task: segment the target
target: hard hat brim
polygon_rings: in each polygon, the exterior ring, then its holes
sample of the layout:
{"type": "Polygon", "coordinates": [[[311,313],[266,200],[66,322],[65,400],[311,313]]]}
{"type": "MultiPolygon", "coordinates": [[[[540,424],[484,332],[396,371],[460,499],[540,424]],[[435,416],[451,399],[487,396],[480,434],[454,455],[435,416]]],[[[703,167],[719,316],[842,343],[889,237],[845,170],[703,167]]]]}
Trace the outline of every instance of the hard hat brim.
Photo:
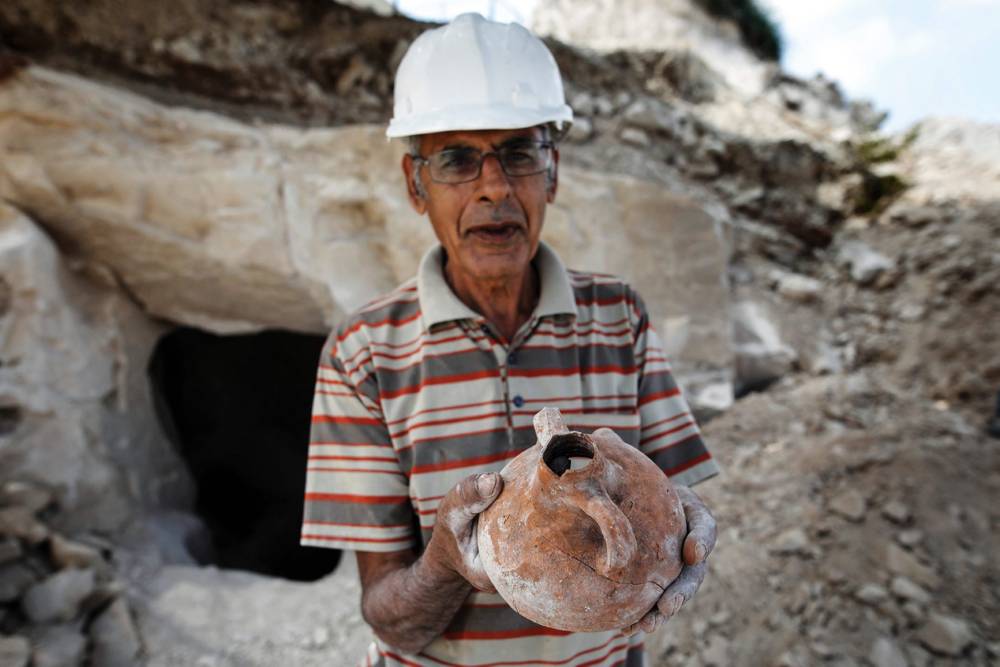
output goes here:
{"type": "Polygon", "coordinates": [[[572,110],[568,105],[564,104],[556,107],[533,109],[527,109],[511,107],[482,106],[454,108],[392,119],[385,134],[389,138],[397,138],[441,132],[468,130],[515,129],[555,123],[565,131],[572,122],[572,110]]]}

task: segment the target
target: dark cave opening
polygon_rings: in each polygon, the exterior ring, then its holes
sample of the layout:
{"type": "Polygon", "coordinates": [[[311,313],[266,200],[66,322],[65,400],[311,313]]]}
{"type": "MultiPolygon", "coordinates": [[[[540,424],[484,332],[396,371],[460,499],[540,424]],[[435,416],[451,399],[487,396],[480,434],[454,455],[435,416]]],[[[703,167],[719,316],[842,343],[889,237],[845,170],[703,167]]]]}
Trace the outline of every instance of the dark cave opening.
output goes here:
{"type": "Polygon", "coordinates": [[[341,558],[338,550],[299,546],[310,417],[317,364],[324,337],[280,331],[220,336],[184,326],[159,339],[148,368],[160,423],[187,465],[197,486],[195,509],[210,531],[213,551],[207,562],[225,568],[240,569],[301,581],[313,581],[333,571],[341,558]]]}

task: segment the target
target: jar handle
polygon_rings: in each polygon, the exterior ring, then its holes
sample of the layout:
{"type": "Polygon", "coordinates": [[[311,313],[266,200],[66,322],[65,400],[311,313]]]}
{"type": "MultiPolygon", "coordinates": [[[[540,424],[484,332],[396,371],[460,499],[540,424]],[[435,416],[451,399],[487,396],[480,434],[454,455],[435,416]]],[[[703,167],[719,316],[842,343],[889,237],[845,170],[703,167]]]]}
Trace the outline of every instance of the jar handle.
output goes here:
{"type": "Polygon", "coordinates": [[[609,579],[617,581],[624,574],[637,550],[637,542],[629,520],[609,497],[604,489],[600,487],[587,494],[574,495],[575,504],[595,522],[601,531],[605,547],[605,559],[597,567],[598,573],[609,579]]]}

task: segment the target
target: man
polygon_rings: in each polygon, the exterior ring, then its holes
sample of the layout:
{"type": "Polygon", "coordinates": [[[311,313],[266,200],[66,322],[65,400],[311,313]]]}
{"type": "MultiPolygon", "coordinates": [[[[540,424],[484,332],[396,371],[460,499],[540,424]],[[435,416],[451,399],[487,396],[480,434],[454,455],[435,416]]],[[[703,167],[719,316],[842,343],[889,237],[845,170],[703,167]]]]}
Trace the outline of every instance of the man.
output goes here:
{"type": "Polygon", "coordinates": [[[412,207],[429,218],[440,244],[423,258],[417,277],[356,313],[329,338],[320,363],[313,420],[302,544],[356,550],[362,589],[362,613],[377,635],[367,662],[380,665],[642,665],[639,629],[651,631],[694,594],[704,576],[704,560],[715,541],[715,524],[705,506],[687,487],[718,472],[674,381],[640,299],[627,285],[612,277],[569,271],[539,238],[547,205],[555,200],[558,182],[556,138],[571,119],[556,64],[544,44],[522,27],[490,22],[477,15],[462,15],[447,26],[426,32],[412,44],[397,72],[394,116],[387,135],[409,138],[411,150],[401,162],[412,207]],[[478,562],[474,520],[503,491],[498,469],[534,442],[531,417],[545,405],[560,408],[568,426],[604,438],[622,438],[646,452],[679,486],[690,530],[683,547],[686,567],[647,616],[633,627],[606,633],[571,634],[534,625],[508,608],[492,590],[478,562]]]}

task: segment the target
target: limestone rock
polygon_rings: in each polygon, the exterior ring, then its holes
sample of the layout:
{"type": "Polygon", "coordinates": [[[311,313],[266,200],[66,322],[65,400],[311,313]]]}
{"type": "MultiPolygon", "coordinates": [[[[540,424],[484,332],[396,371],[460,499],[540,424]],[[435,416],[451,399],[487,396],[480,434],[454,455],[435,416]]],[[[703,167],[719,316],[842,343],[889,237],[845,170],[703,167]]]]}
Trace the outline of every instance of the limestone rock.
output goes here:
{"type": "Polygon", "coordinates": [[[0,566],[0,603],[8,603],[16,601],[26,590],[36,582],[37,577],[33,571],[23,563],[17,561],[0,566]]]}
{"type": "Polygon", "coordinates": [[[905,577],[898,576],[894,577],[890,585],[890,589],[894,595],[905,600],[914,602],[922,605],[926,605],[931,601],[931,597],[929,593],[918,585],[905,577]]]}
{"type": "Polygon", "coordinates": [[[72,620],[78,613],[81,603],[95,590],[95,580],[94,571],[89,569],[84,570],[71,568],[56,573],[27,590],[22,600],[22,607],[26,615],[35,623],[43,623],[72,620]]]}
{"type": "Polygon", "coordinates": [[[0,536],[16,537],[30,544],[37,544],[45,540],[49,533],[48,528],[34,517],[34,513],[24,507],[6,507],[0,509],[0,536]]]}
{"type": "Polygon", "coordinates": [[[31,656],[31,649],[29,641],[24,637],[16,636],[6,636],[0,637],[0,665],[7,667],[28,667],[31,656]]]}
{"type": "Polygon", "coordinates": [[[801,302],[808,302],[815,301],[819,296],[822,289],[822,283],[818,280],[797,274],[789,273],[783,273],[778,279],[775,288],[778,293],[791,300],[801,302]]]}
{"type": "Polygon", "coordinates": [[[86,651],[86,639],[73,625],[47,625],[33,629],[31,635],[33,650],[32,667],[76,667],[82,664],[86,651]]]}
{"type": "Polygon", "coordinates": [[[7,506],[17,506],[22,507],[34,514],[38,513],[52,505],[55,501],[55,496],[51,491],[40,485],[17,480],[9,480],[0,487],[0,505],[7,506]]]}
{"type": "Polygon", "coordinates": [[[859,600],[865,603],[874,605],[880,603],[888,598],[888,592],[881,586],[877,584],[867,583],[858,588],[854,595],[859,600]]]}
{"type": "Polygon", "coordinates": [[[932,590],[937,587],[939,580],[935,572],[930,568],[923,564],[914,556],[893,543],[888,543],[885,550],[885,561],[887,569],[894,574],[906,577],[932,590]]]}
{"type": "Polygon", "coordinates": [[[781,377],[791,369],[797,357],[795,351],[783,342],[775,325],[769,320],[760,306],[753,302],[745,301],[733,305],[732,311],[734,349],[736,356],[736,380],[739,394],[741,388],[752,388],[764,386],[781,377]]]}
{"type": "Polygon", "coordinates": [[[891,521],[898,524],[905,524],[911,519],[911,513],[909,507],[903,503],[897,500],[893,500],[888,502],[882,506],[881,511],[882,515],[891,521]]]}
{"type": "Polygon", "coordinates": [[[0,537],[0,566],[17,559],[23,552],[19,541],[13,537],[0,537]]]}
{"type": "Polygon", "coordinates": [[[360,591],[354,559],[346,559],[334,574],[322,580],[306,584],[264,577],[244,572],[182,566],[169,566],[147,576],[142,587],[150,594],[134,601],[137,622],[150,667],[204,664],[293,664],[299,667],[316,667],[355,663],[372,639],[371,631],[361,618],[357,602],[360,591]],[[327,643],[320,648],[313,642],[317,629],[327,630],[327,643]]]}
{"type": "Polygon", "coordinates": [[[863,494],[856,489],[851,488],[844,491],[832,498],[829,502],[829,509],[833,512],[853,522],[859,522],[864,519],[866,511],[867,501],[863,494]]]}
{"type": "Polygon", "coordinates": [[[808,537],[802,529],[798,528],[792,528],[780,533],[772,543],[770,548],[773,553],[784,555],[789,555],[793,554],[808,555],[810,551],[811,544],[808,537]]]}
{"type": "Polygon", "coordinates": [[[839,263],[847,267],[853,280],[860,285],[864,286],[871,285],[880,275],[895,268],[894,262],[887,257],[879,253],[863,242],[857,241],[846,241],[839,247],[837,258],[839,263]]]}
{"type": "Polygon", "coordinates": [[[927,623],[919,630],[918,639],[922,644],[936,653],[949,656],[958,656],[973,642],[973,635],[968,623],[964,620],[952,616],[936,613],[929,615],[927,623]]]}
{"type": "Polygon", "coordinates": [[[900,647],[893,639],[886,637],[880,637],[873,644],[868,657],[874,667],[908,667],[908,662],[900,647]]]}
{"type": "Polygon", "coordinates": [[[72,567],[81,568],[96,567],[102,565],[104,561],[99,551],[91,546],[70,540],[57,534],[53,534],[49,541],[50,558],[59,569],[72,567]]]}
{"type": "Polygon", "coordinates": [[[129,667],[135,664],[142,649],[140,638],[128,606],[124,598],[118,597],[93,621],[89,631],[93,642],[92,655],[92,664],[110,667],[129,667]]]}
{"type": "MultiPolygon", "coordinates": [[[[0,465],[7,482],[0,490],[0,496],[13,505],[0,510],[4,524],[15,518],[30,542],[42,540],[49,531],[35,520],[32,513],[57,501],[64,520],[77,529],[116,530],[137,507],[133,490],[150,502],[183,502],[188,496],[187,480],[154,415],[146,369],[149,352],[161,327],[149,321],[116,289],[70,271],[51,240],[20,212],[0,202],[0,281],[11,289],[10,307],[0,323],[0,390],[7,405],[16,407],[18,418],[0,450],[0,465]],[[13,480],[46,480],[42,486],[13,480]]],[[[6,157],[0,160],[0,183],[10,164],[6,157]]],[[[0,87],[0,101],[6,92],[0,87]]]]}

